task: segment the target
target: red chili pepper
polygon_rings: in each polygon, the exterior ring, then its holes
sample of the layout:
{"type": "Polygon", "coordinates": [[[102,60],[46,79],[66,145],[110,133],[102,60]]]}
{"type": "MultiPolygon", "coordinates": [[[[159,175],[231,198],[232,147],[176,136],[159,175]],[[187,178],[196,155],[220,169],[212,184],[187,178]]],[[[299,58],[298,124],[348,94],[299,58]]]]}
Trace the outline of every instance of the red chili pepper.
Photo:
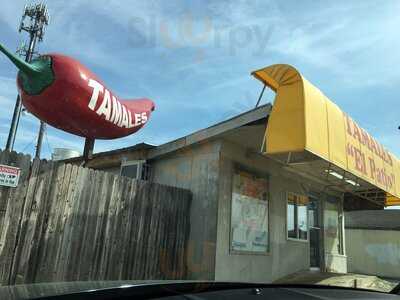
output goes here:
{"type": "Polygon", "coordinates": [[[31,63],[27,63],[7,50],[0,43],[0,49],[18,68],[17,82],[19,93],[23,103],[27,110],[43,121],[57,128],[73,134],[92,139],[112,139],[130,135],[144,126],[155,107],[154,102],[148,99],[120,100],[88,69],[76,60],[70,57],[58,54],[47,54],[34,59],[31,63]]]}

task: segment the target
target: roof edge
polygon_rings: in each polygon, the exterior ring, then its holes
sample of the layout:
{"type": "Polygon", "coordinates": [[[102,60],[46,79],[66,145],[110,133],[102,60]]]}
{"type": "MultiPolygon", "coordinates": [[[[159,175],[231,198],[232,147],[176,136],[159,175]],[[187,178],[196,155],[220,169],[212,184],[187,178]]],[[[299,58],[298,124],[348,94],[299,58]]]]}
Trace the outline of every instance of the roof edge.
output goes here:
{"type": "Polygon", "coordinates": [[[228,119],[203,129],[201,129],[190,134],[159,146],[150,150],[148,159],[151,159],[176,151],[180,149],[205,140],[211,138],[215,137],[225,132],[245,125],[264,118],[268,117],[271,111],[272,107],[272,103],[268,103],[252,109],[228,119]]]}

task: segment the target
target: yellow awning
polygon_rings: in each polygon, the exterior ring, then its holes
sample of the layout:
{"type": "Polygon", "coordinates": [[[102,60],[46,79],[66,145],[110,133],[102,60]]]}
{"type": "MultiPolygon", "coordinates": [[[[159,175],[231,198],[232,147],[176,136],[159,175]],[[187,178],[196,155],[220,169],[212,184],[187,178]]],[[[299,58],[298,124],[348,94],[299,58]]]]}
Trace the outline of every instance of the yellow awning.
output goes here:
{"type": "Polygon", "coordinates": [[[252,72],[252,75],[276,92],[275,101],[268,122],[266,133],[266,145],[265,154],[277,154],[307,151],[360,178],[386,192],[386,198],[385,205],[400,205],[400,161],[388,151],[335,104],[326,97],[322,92],[303,77],[294,67],[282,64],[274,65],[252,72]]]}

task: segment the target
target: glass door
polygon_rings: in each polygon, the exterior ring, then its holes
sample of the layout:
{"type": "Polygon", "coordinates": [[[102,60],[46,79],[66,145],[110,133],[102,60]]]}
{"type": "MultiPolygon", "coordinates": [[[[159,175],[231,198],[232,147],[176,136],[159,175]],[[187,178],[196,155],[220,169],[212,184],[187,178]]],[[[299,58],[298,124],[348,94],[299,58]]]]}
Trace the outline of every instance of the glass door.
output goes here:
{"type": "Polygon", "coordinates": [[[310,200],[308,205],[309,233],[310,234],[309,238],[310,242],[309,241],[310,247],[310,268],[316,268],[320,269],[321,265],[321,250],[322,252],[321,245],[321,226],[320,209],[321,209],[320,205],[320,201],[315,198],[310,197],[310,200]]]}

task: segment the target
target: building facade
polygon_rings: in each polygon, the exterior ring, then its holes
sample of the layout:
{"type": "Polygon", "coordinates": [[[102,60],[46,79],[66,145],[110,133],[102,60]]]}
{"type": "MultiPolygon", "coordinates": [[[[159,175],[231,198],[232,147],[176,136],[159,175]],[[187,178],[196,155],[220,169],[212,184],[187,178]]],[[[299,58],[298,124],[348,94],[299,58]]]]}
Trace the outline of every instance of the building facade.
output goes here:
{"type": "MultiPolygon", "coordinates": [[[[385,186],[358,172],[362,162],[359,158],[363,153],[346,139],[342,113],[292,67],[283,64],[256,71],[254,75],[277,93],[274,105],[263,105],[230,119],[168,143],[157,146],[142,144],[127,148],[96,154],[85,164],[89,167],[100,169],[130,177],[188,189],[192,192],[191,221],[189,239],[186,253],[189,279],[230,280],[237,281],[270,282],[297,271],[313,269],[343,273],[347,273],[346,239],[344,228],[344,210],[381,209],[390,203],[396,203],[396,183],[385,180],[385,186]],[[336,118],[338,128],[336,133],[329,118],[336,118]],[[355,152],[349,153],[350,145],[355,152]]],[[[377,162],[393,160],[392,156],[381,150],[377,162]]],[[[82,158],[73,158],[70,163],[82,163],[82,158]]]]}
{"type": "MultiPolygon", "coordinates": [[[[157,183],[189,189],[193,194],[190,232],[187,255],[189,279],[257,281],[270,282],[289,274],[312,267],[335,272],[346,272],[346,257],[344,252],[343,225],[343,199],[340,193],[324,190],[323,186],[299,175],[274,160],[259,153],[271,105],[265,105],[224,122],[169,143],[157,147],[141,144],[124,149],[96,154],[88,164],[89,167],[120,174],[128,165],[145,163],[150,172],[146,179],[157,183]],[[261,242],[257,248],[250,245],[257,241],[261,242]],[[263,211],[261,215],[252,217],[258,210],[263,211]],[[242,188],[238,182],[242,181],[242,188]]],[[[75,158],[68,161],[72,163],[80,163],[82,158],[75,158]]],[[[137,171],[127,175],[137,178],[137,171]]]]}

